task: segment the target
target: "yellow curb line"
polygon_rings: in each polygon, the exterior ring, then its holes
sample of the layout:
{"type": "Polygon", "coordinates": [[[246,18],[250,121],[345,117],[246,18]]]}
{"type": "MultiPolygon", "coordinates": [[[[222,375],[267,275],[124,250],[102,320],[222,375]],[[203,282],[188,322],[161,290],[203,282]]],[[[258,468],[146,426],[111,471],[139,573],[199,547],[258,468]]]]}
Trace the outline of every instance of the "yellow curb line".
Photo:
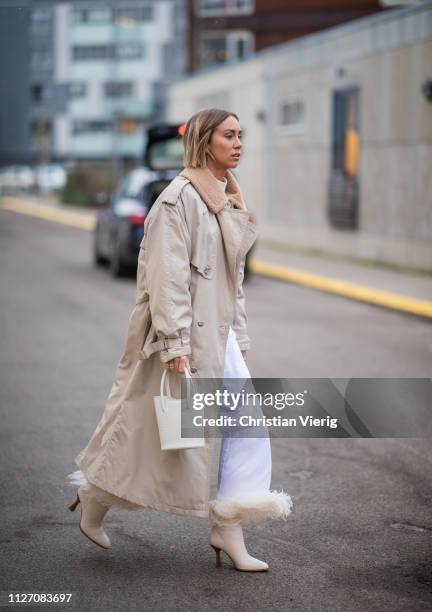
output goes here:
{"type": "MultiPolygon", "coordinates": [[[[266,276],[306,286],[356,300],[383,306],[388,308],[421,316],[432,318],[432,302],[376,289],[361,285],[328,277],[308,273],[298,269],[268,263],[253,258],[249,265],[252,272],[266,276]]],[[[85,217],[78,212],[61,210],[41,204],[37,204],[11,197],[4,197],[2,205],[3,209],[39,218],[90,231],[94,229],[96,220],[85,217]]]]}
{"type": "Polygon", "coordinates": [[[36,204],[23,200],[7,197],[3,199],[1,208],[13,212],[23,214],[82,229],[89,230],[94,230],[96,220],[83,215],[78,212],[62,210],[41,204],[36,204]]]}
{"type": "Polygon", "coordinates": [[[253,258],[250,263],[250,270],[255,273],[299,284],[339,295],[356,300],[370,303],[405,312],[426,317],[432,317],[432,302],[376,289],[361,285],[328,277],[308,273],[301,270],[267,263],[253,258]]]}

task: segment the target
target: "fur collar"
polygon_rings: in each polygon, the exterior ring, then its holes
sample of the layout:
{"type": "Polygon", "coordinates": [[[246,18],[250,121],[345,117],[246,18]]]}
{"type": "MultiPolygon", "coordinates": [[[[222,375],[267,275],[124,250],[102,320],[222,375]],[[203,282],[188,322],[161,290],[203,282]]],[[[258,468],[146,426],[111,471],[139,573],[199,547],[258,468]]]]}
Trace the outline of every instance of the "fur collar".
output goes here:
{"type": "Polygon", "coordinates": [[[228,170],[226,174],[227,184],[225,193],[221,190],[217,180],[209,168],[198,168],[186,167],[179,175],[188,178],[207,206],[212,213],[217,214],[224,208],[227,201],[227,199],[233,208],[246,210],[246,208],[239,185],[233,174],[228,170]]]}

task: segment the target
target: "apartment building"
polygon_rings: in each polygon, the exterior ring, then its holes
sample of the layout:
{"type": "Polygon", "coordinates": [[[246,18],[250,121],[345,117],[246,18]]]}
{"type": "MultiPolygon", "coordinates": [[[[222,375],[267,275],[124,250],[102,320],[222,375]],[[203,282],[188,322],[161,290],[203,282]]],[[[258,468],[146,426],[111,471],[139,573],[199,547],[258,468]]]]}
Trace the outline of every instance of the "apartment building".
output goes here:
{"type": "Polygon", "coordinates": [[[164,116],[165,89],[172,80],[185,71],[185,15],[183,0],[114,0],[106,2],[62,2],[51,4],[38,4],[28,10],[29,74],[30,115],[28,119],[33,157],[39,161],[58,159],[102,160],[114,157],[136,158],[141,156],[144,143],[144,129],[147,124],[164,116]]]}

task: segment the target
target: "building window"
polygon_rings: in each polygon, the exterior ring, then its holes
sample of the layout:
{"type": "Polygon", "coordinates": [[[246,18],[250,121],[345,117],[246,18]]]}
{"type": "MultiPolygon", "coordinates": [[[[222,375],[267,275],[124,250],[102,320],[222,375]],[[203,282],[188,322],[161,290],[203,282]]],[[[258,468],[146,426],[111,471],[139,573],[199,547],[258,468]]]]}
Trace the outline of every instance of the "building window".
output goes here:
{"type": "Polygon", "coordinates": [[[153,18],[153,6],[148,6],[146,7],[124,8],[117,8],[113,9],[113,21],[119,25],[130,26],[137,22],[151,21],[153,18]]]}
{"type": "Polygon", "coordinates": [[[114,22],[119,25],[132,25],[136,22],[141,22],[153,20],[153,6],[146,6],[144,7],[106,8],[80,9],[76,8],[73,12],[73,19],[75,24],[105,24],[114,22]]]}
{"type": "Polygon", "coordinates": [[[294,132],[300,132],[305,130],[306,126],[306,110],[304,100],[295,99],[297,100],[286,101],[282,102],[279,107],[280,113],[280,118],[279,122],[282,127],[287,128],[287,131],[294,132]]]}
{"type": "Polygon", "coordinates": [[[73,123],[73,134],[76,135],[88,134],[103,133],[107,133],[112,131],[113,125],[111,121],[101,120],[75,120],[73,123]]]}
{"type": "Polygon", "coordinates": [[[360,198],[359,197],[359,164],[361,143],[360,138],[359,118],[360,112],[360,91],[358,87],[350,87],[350,88],[333,91],[332,100],[332,108],[333,114],[331,138],[332,142],[331,155],[331,170],[328,197],[328,213],[330,222],[334,227],[356,228],[358,224],[360,198]]]}
{"type": "Polygon", "coordinates": [[[89,61],[113,59],[141,59],[144,55],[144,46],[139,42],[124,42],[113,45],[75,45],[73,48],[73,59],[76,61],[89,61]]]}
{"type": "Polygon", "coordinates": [[[30,34],[32,39],[36,40],[44,38],[46,39],[50,39],[52,35],[52,21],[32,21],[30,25],[30,34]]]}
{"type": "Polygon", "coordinates": [[[38,50],[34,50],[31,55],[30,68],[33,73],[47,72],[51,70],[53,66],[52,61],[52,57],[50,51],[38,50]]]}
{"type": "Polygon", "coordinates": [[[143,57],[144,53],[142,44],[139,42],[122,42],[124,43],[119,43],[114,47],[115,55],[116,59],[138,59],[143,57]]]}
{"type": "Polygon", "coordinates": [[[31,18],[32,22],[42,22],[51,20],[52,13],[52,9],[50,8],[44,8],[38,7],[40,8],[36,8],[31,11],[31,18]]]}
{"type": "Polygon", "coordinates": [[[74,99],[78,99],[86,96],[86,83],[81,81],[76,81],[74,82],[69,83],[68,88],[68,98],[72,100],[74,99]]]}
{"type": "Polygon", "coordinates": [[[43,101],[43,91],[44,89],[42,84],[33,84],[31,88],[31,98],[33,102],[38,103],[43,101]]]}
{"type": "Polygon", "coordinates": [[[109,59],[111,56],[111,45],[77,45],[73,47],[73,59],[78,61],[83,60],[94,60],[109,59]]]}
{"type": "Polygon", "coordinates": [[[105,97],[112,98],[132,97],[133,93],[133,83],[126,81],[122,82],[118,81],[111,81],[105,83],[104,88],[104,93],[105,97]]]}
{"type": "Polygon", "coordinates": [[[253,54],[254,46],[254,37],[252,33],[247,31],[232,31],[230,32],[207,32],[202,35],[199,44],[198,57],[200,67],[204,67],[236,60],[243,60],[249,57],[253,54]]]}
{"type": "Polygon", "coordinates": [[[73,18],[75,23],[79,24],[86,23],[94,24],[95,23],[111,23],[111,9],[107,8],[96,8],[94,9],[74,9],[73,14],[73,18]]]}
{"type": "Polygon", "coordinates": [[[125,135],[129,135],[137,132],[140,128],[140,123],[132,119],[122,119],[117,122],[116,127],[116,131],[121,134],[125,135]]]}
{"type": "Polygon", "coordinates": [[[255,11],[255,4],[254,0],[195,0],[195,12],[201,16],[227,15],[250,14],[255,11]]]}

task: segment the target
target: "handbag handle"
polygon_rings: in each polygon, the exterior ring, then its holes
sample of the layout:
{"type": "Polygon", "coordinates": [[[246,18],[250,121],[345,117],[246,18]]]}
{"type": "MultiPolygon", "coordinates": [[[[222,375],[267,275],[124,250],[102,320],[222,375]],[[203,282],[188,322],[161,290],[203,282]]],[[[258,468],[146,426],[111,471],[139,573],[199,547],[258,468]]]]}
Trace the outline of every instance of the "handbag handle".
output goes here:
{"type": "MultiPolygon", "coordinates": [[[[171,392],[168,375],[169,374],[168,369],[164,369],[161,379],[160,388],[160,400],[162,409],[165,413],[165,397],[164,393],[165,381],[167,386],[168,397],[171,397],[171,392]]],[[[184,372],[186,378],[192,379],[191,375],[186,368],[184,372]]]]}

